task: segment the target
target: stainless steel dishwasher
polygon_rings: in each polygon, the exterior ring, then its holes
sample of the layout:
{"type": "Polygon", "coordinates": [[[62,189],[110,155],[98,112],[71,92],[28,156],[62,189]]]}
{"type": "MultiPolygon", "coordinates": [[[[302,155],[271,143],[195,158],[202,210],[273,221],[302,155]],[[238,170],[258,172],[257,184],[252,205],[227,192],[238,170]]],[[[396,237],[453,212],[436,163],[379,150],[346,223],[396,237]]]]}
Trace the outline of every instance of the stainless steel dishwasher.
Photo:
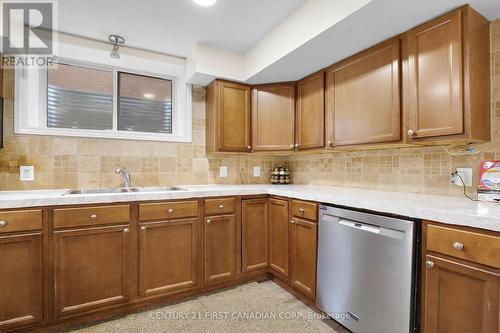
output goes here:
{"type": "Polygon", "coordinates": [[[354,333],[395,333],[412,332],[416,329],[415,322],[416,276],[418,256],[414,254],[417,242],[415,237],[419,234],[414,228],[418,225],[410,220],[378,215],[330,206],[322,205],[320,209],[317,282],[317,301],[319,308],[354,333]]]}

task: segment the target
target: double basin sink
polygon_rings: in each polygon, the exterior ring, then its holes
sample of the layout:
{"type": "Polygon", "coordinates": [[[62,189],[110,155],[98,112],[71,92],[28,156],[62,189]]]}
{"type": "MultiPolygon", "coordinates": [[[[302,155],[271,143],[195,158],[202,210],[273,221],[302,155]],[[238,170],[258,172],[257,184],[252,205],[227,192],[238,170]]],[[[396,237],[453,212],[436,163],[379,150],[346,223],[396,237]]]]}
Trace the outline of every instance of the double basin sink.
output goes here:
{"type": "Polygon", "coordinates": [[[124,193],[154,193],[161,192],[182,191],[186,191],[188,190],[178,187],[122,187],[120,188],[115,188],[93,189],[76,189],[70,190],[62,194],[63,196],[70,195],[95,194],[101,194],[124,193]]]}

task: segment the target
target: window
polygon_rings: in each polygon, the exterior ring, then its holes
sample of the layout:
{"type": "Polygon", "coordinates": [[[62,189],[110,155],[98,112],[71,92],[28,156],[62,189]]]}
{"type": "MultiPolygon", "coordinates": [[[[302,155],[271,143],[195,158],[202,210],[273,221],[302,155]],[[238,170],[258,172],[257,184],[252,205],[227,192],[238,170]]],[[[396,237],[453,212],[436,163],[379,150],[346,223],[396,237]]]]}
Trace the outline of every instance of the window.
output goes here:
{"type": "Polygon", "coordinates": [[[130,139],[160,141],[191,142],[191,86],[184,81],[185,60],[163,55],[152,54],[145,51],[140,51],[118,60],[111,59],[108,53],[95,48],[87,48],[76,42],[61,48],[66,53],[86,59],[66,59],[59,55],[57,67],[48,69],[30,66],[20,66],[15,69],[14,119],[15,133],[121,139],[130,139]],[[94,59],[97,63],[89,63],[87,59],[94,59]]]}
{"type": "Polygon", "coordinates": [[[164,79],[150,77],[139,75],[120,72],[119,74],[118,94],[119,98],[118,111],[118,130],[143,132],[172,133],[172,81],[164,79]]]}
{"type": "Polygon", "coordinates": [[[113,129],[113,75],[112,71],[99,70],[78,66],[72,66],[65,64],[58,64],[57,68],[52,69],[47,71],[48,82],[47,85],[47,127],[82,129],[107,130],[113,129]]]}

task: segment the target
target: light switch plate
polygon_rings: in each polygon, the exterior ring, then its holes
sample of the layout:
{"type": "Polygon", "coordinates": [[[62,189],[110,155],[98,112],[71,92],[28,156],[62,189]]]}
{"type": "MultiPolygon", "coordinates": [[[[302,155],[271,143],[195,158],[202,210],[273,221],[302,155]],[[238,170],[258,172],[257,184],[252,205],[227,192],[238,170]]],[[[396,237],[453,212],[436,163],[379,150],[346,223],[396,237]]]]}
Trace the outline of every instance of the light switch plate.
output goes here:
{"type": "Polygon", "coordinates": [[[228,171],[227,166],[221,166],[220,169],[220,177],[227,177],[228,175],[228,171]]]}
{"type": "Polygon", "coordinates": [[[260,177],[261,173],[261,168],[258,166],[254,166],[253,169],[253,176],[256,177],[260,177]]]}
{"type": "Polygon", "coordinates": [[[20,181],[34,181],[34,166],[20,166],[20,181]]]}

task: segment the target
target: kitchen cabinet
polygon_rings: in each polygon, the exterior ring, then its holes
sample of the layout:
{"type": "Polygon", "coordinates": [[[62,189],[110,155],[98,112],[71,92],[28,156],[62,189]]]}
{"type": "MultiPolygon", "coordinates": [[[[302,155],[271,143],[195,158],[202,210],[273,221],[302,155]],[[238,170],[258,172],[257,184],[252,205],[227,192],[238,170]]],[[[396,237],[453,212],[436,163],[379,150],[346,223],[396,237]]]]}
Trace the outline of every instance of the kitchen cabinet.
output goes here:
{"type": "Polygon", "coordinates": [[[289,229],[288,206],[288,200],[277,199],[275,198],[269,198],[269,265],[272,274],[277,275],[285,279],[289,279],[289,229]]]}
{"type": "Polygon", "coordinates": [[[302,218],[294,217],[290,220],[291,228],[291,242],[290,247],[291,269],[291,285],[305,295],[315,300],[316,295],[316,270],[317,248],[317,223],[302,218]]]}
{"type": "Polygon", "coordinates": [[[54,252],[54,264],[55,312],[57,317],[98,309],[117,304],[127,303],[129,296],[129,270],[130,234],[128,225],[121,225],[117,226],[82,228],[78,229],[58,230],[53,232],[54,252]]]}
{"type": "Polygon", "coordinates": [[[326,106],[328,139],[327,143],[329,147],[360,144],[365,144],[400,141],[401,137],[401,122],[400,69],[401,64],[400,53],[400,37],[382,43],[332,66],[326,70],[326,106]]]}
{"type": "Polygon", "coordinates": [[[237,243],[238,237],[237,232],[235,215],[221,215],[219,216],[211,216],[205,218],[204,235],[204,252],[205,282],[207,284],[226,281],[236,276],[238,267],[237,258],[237,243]]]}
{"type": "Polygon", "coordinates": [[[268,202],[267,198],[261,198],[259,199],[250,199],[242,200],[242,269],[243,273],[249,272],[257,270],[267,269],[268,265],[269,253],[268,226],[268,202]]]}
{"type": "Polygon", "coordinates": [[[497,333],[499,329],[499,317],[500,271],[480,266],[442,258],[432,255],[426,255],[426,259],[424,296],[425,302],[425,315],[423,319],[424,333],[450,333],[454,332],[469,333],[497,333]]]}
{"type": "Polygon", "coordinates": [[[295,132],[294,128],[295,124],[295,83],[279,83],[275,84],[261,85],[253,87],[252,92],[252,133],[253,151],[285,151],[294,149],[295,139],[295,132]]]}
{"type": "Polygon", "coordinates": [[[31,233],[3,235],[0,238],[0,330],[36,323],[42,321],[42,237],[40,232],[35,232],[31,233]]]}
{"type": "Polygon", "coordinates": [[[216,80],[207,87],[206,94],[206,145],[207,153],[220,152],[251,152],[251,145],[251,88],[247,85],[224,81],[216,80]]]}
{"type": "Polygon", "coordinates": [[[139,247],[139,272],[140,293],[142,297],[157,295],[163,295],[178,291],[194,288],[198,285],[199,268],[198,251],[199,253],[198,232],[199,219],[195,218],[175,220],[145,223],[140,224],[139,247]]]}
{"type": "Polygon", "coordinates": [[[409,31],[407,35],[408,70],[406,74],[408,87],[406,97],[407,115],[406,132],[409,143],[449,140],[470,142],[490,140],[490,79],[489,22],[467,5],[452,12],[409,31]]]}
{"type": "Polygon", "coordinates": [[[321,148],[325,146],[325,113],[324,102],[325,98],[324,85],[324,72],[322,71],[300,80],[297,84],[296,121],[296,148],[300,150],[304,149],[321,148]]]}

